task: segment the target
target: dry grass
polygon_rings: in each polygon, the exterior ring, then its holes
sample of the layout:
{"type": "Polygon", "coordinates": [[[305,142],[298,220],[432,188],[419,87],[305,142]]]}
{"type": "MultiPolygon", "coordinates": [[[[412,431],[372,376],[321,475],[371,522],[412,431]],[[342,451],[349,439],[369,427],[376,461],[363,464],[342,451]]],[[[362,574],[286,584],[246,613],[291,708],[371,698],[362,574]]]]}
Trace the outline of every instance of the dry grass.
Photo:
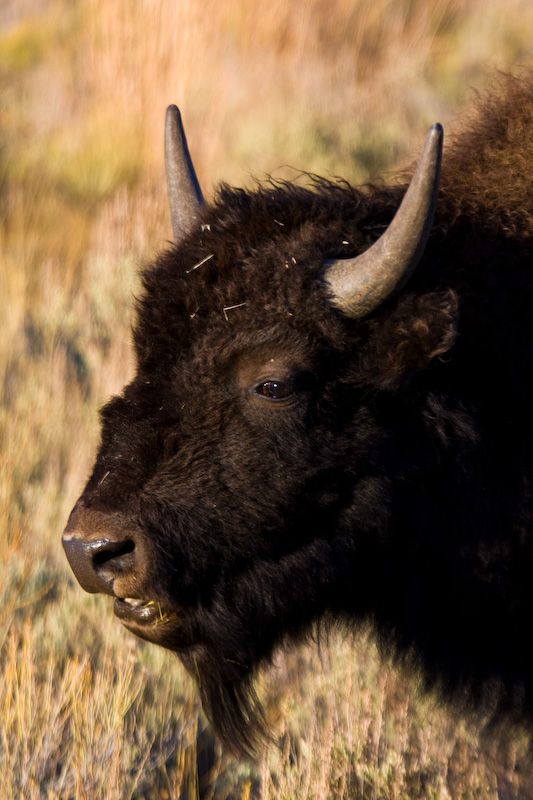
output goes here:
{"type": "Polygon", "coordinates": [[[89,468],[97,437],[97,407],[131,375],[129,332],[137,265],[156,251],[170,235],[162,167],[163,113],[168,102],[180,103],[200,178],[208,197],[218,179],[249,185],[252,174],[293,175],[285,166],[360,180],[385,170],[417,148],[427,126],[437,118],[446,124],[466,97],[470,85],[483,86],[491,69],[528,58],[533,34],[533,5],[527,0],[310,0],[304,4],[281,0],[181,0],[177,3],[142,0],[1,0],[0,5],[0,295],[2,306],[0,343],[0,798],[226,798],[529,798],[533,793],[527,736],[515,730],[487,738],[418,694],[415,680],[380,660],[367,636],[281,655],[275,671],[264,679],[282,748],[270,747],[256,763],[230,762],[214,753],[198,709],[195,691],[171,655],[133,640],[116,623],[104,599],[83,594],[70,575],[60,547],[60,532],[89,468]]]}

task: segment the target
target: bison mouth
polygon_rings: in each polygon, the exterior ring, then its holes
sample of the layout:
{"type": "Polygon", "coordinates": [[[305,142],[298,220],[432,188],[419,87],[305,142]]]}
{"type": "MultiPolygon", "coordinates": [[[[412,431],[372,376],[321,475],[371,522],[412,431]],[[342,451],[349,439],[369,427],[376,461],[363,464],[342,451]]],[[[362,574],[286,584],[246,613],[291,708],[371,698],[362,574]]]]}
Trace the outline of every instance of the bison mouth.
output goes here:
{"type": "MultiPolygon", "coordinates": [[[[125,623],[132,623],[138,625],[146,625],[157,624],[163,622],[169,618],[168,612],[164,611],[160,603],[153,600],[144,600],[140,598],[116,598],[114,605],[114,612],[117,617],[125,623]]],[[[173,616],[177,612],[173,612],[173,616]]]]}
{"type": "Polygon", "coordinates": [[[140,638],[173,650],[181,650],[188,647],[191,643],[184,630],[182,615],[180,609],[167,609],[159,601],[139,598],[117,598],[114,603],[114,612],[125,627],[140,638]]]}

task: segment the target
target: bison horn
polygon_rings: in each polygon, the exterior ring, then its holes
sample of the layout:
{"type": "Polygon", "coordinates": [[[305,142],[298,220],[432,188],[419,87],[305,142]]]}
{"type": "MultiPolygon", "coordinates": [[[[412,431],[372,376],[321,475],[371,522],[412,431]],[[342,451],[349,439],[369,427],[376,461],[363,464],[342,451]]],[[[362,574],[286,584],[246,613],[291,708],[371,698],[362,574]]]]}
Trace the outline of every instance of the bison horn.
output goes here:
{"type": "Polygon", "coordinates": [[[423,254],[433,222],[437,201],[439,183],[443,133],[442,126],[437,123],[430,128],[426,137],[424,148],[407,191],[394,218],[385,232],[367,251],[351,259],[326,260],[324,278],[331,292],[331,302],[347,316],[353,318],[360,318],[368,315],[403,286],[416,267],[423,254]]]}
{"type": "Polygon", "coordinates": [[[167,108],[165,131],[165,159],[167,183],[172,227],[175,241],[179,242],[192,230],[198,218],[200,210],[204,203],[203,197],[189,152],[179,110],[175,105],[171,105],[167,108]]]}

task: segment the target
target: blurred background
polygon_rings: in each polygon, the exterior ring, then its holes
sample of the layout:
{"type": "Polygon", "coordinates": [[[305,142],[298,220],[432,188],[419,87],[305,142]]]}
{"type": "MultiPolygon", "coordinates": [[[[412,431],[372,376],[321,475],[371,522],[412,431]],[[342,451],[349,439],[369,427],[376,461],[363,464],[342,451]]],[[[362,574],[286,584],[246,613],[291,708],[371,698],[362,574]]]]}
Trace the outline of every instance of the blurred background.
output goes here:
{"type": "Polygon", "coordinates": [[[98,436],[98,407],[130,377],[132,366],[129,339],[138,270],[171,238],[163,164],[163,114],[170,101],[180,105],[193,158],[207,199],[219,180],[243,186],[268,175],[293,178],[302,170],[362,182],[408,162],[432,122],[440,120],[448,131],[475,89],[483,92],[495,70],[527,68],[533,46],[532,0],[130,0],[0,0],[0,798],[362,798],[531,798],[533,785],[529,738],[519,730],[481,734],[478,725],[457,720],[433,698],[419,696],[416,678],[378,655],[372,636],[365,631],[354,641],[335,639],[281,655],[261,683],[280,748],[270,746],[254,760],[231,760],[214,748],[193,687],[173,656],[132,638],[115,620],[106,598],[84,595],[69,572],[60,545],[61,530],[89,472],[98,436]]]}

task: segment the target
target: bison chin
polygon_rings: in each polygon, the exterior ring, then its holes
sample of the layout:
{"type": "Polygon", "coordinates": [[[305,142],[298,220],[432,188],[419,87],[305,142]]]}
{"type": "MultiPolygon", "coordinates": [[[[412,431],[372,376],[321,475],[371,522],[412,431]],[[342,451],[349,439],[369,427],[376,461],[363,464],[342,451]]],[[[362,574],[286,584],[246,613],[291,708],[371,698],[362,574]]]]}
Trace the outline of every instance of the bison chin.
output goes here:
{"type": "Polygon", "coordinates": [[[175,652],[197,684],[202,697],[203,706],[219,736],[235,755],[255,755],[257,745],[269,736],[265,715],[255,691],[253,681],[255,669],[242,663],[244,659],[251,665],[251,655],[236,654],[229,650],[227,641],[217,647],[199,634],[198,625],[193,623],[194,614],[188,613],[186,609],[168,609],[156,600],[145,601],[135,598],[117,598],[114,603],[114,613],[129,631],[144,640],[175,652]]]}

